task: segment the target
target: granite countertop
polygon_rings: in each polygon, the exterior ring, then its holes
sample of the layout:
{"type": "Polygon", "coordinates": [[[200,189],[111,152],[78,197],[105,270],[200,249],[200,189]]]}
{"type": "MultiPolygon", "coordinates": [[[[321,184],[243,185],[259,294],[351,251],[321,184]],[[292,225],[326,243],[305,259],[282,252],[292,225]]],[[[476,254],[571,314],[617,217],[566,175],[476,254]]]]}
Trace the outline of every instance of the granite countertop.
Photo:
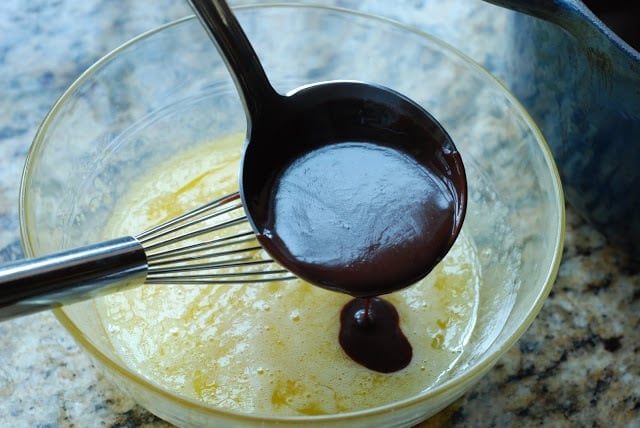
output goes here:
{"type": "MultiPolygon", "coordinates": [[[[622,255],[568,206],[565,250],[557,281],[539,316],[520,340],[470,392],[422,426],[640,426],[640,362],[638,316],[640,312],[640,275],[625,269],[622,255]]],[[[21,258],[17,204],[20,175],[28,148],[41,120],[64,89],[95,60],[131,37],[156,26],[191,13],[184,0],[159,0],[149,1],[117,0],[107,1],[36,0],[0,2],[0,192],[0,263],[21,258]]],[[[91,361],[49,311],[0,323],[0,427],[169,426],[141,408],[112,385],[94,367],[91,361]]],[[[477,0],[396,0],[335,0],[322,2],[363,9],[420,26],[463,50],[499,76],[505,53],[500,47],[501,29],[509,13],[477,0]]]]}

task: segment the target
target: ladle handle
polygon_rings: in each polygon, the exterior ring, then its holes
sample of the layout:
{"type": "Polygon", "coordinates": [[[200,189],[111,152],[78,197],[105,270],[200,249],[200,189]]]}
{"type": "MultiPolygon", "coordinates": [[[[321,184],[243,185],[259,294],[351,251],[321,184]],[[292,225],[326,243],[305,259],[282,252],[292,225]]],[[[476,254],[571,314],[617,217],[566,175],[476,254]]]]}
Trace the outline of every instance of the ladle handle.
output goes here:
{"type": "Polygon", "coordinates": [[[224,0],[189,0],[191,6],[209,34],[215,42],[229,69],[241,94],[250,119],[255,120],[263,112],[280,96],[271,85],[261,64],[258,57],[251,44],[231,10],[224,0]]]}

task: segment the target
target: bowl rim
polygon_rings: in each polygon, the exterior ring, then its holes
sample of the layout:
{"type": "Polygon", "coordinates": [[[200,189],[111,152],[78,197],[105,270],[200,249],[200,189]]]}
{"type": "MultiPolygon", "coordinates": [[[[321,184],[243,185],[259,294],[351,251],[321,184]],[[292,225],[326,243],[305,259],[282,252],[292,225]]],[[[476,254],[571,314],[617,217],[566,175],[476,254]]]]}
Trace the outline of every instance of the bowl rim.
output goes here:
{"type": "MultiPolygon", "coordinates": [[[[521,114],[522,118],[533,133],[546,162],[553,184],[552,194],[557,196],[555,200],[559,223],[550,264],[544,276],[544,282],[520,324],[511,336],[506,339],[492,352],[487,354],[462,375],[454,377],[433,388],[404,399],[379,406],[342,413],[308,416],[280,416],[242,412],[207,405],[197,400],[178,395],[146,379],[127,367],[116,363],[94,346],[91,342],[67,315],[62,308],[54,308],[54,315],[80,346],[107,368],[140,387],[191,410],[210,416],[233,418],[239,422],[275,422],[283,424],[307,422],[324,423],[349,420],[402,410],[434,397],[448,394],[454,399],[466,392],[466,388],[457,393],[457,387],[475,380],[476,375],[488,371],[503,354],[516,343],[534,320],[551,290],[559,270],[564,243],[565,225],[565,212],[564,197],[560,177],[550,149],[543,135],[527,111],[505,85],[474,60],[456,48],[426,32],[390,18],[342,7],[284,2],[265,4],[255,4],[236,6],[233,10],[280,8],[315,9],[349,15],[379,22],[425,38],[435,45],[462,59],[485,79],[500,87],[506,97],[521,114]]],[[[21,178],[19,198],[19,223],[23,249],[27,257],[34,256],[31,234],[27,225],[27,214],[29,210],[29,202],[26,196],[29,191],[34,163],[50,124],[62,106],[83,83],[113,58],[130,47],[169,28],[194,20],[196,16],[190,15],[153,28],[130,39],[103,56],[83,72],[64,92],[53,105],[39,126],[27,155],[21,178]]]]}

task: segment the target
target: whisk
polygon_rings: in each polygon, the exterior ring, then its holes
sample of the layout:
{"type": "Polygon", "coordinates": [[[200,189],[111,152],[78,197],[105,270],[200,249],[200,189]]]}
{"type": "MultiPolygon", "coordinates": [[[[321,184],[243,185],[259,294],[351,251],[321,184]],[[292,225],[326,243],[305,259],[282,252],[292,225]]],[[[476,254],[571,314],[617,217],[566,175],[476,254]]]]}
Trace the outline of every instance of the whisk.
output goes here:
{"type": "Polygon", "coordinates": [[[128,236],[36,258],[19,261],[0,267],[0,320],[16,317],[113,292],[144,283],[153,284],[222,284],[255,283],[290,280],[295,277],[275,262],[264,252],[248,222],[238,192],[213,201],[163,223],[135,236],[128,236]]]}

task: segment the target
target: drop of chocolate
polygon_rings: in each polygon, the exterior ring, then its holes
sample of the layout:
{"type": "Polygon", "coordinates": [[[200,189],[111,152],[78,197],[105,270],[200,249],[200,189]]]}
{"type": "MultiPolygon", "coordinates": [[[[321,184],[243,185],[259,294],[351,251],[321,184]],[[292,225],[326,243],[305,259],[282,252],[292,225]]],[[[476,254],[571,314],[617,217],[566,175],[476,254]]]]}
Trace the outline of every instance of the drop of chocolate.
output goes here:
{"type": "Polygon", "coordinates": [[[404,368],[412,361],[412,347],[400,327],[398,313],[393,305],[384,299],[376,298],[356,298],[347,303],[341,311],[339,340],[343,349],[350,358],[361,365],[377,372],[388,373],[399,371],[404,368]]]}

